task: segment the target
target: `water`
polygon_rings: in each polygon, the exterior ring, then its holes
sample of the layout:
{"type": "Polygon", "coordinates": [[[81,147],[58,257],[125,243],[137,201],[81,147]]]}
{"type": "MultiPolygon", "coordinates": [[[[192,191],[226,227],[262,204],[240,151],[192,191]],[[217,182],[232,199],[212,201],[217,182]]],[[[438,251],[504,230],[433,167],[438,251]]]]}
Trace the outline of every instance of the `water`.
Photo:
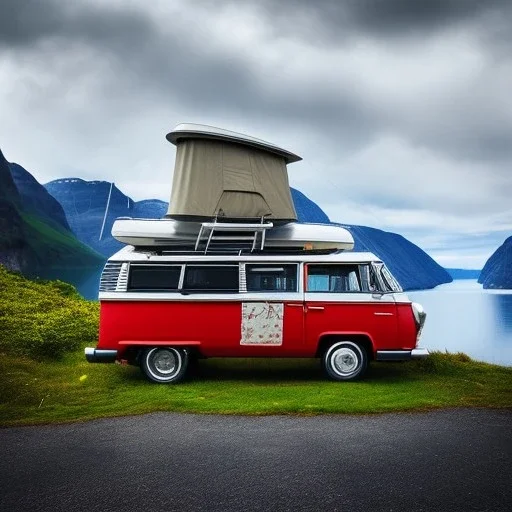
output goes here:
{"type": "Polygon", "coordinates": [[[474,280],[458,280],[451,283],[439,286],[432,290],[408,292],[408,296],[413,300],[423,305],[427,314],[427,318],[420,345],[432,350],[455,352],[464,352],[474,359],[491,363],[512,366],[512,290],[483,290],[481,285],[474,280]]]}

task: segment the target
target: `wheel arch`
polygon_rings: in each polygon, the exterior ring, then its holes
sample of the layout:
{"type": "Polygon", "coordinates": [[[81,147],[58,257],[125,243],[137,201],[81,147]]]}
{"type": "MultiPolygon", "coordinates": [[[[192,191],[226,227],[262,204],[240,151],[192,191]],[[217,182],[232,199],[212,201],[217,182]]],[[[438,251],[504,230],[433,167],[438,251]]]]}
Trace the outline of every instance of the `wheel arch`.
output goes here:
{"type": "Polygon", "coordinates": [[[367,354],[368,360],[373,360],[375,352],[374,344],[372,338],[366,333],[356,332],[358,333],[326,333],[321,335],[319,339],[315,356],[319,358],[323,356],[330,346],[336,342],[343,341],[351,341],[360,344],[365,350],[367,354]]]}

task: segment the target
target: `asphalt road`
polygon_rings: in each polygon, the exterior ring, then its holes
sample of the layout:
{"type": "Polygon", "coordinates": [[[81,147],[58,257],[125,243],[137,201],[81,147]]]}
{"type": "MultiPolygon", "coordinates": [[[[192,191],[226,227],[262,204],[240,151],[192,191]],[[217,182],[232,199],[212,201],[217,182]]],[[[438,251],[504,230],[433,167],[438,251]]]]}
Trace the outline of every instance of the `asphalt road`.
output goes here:
{"type": "Polygon", "coordinates": [[[278,417],[201,416],[164,413],[59,426],[12,428],[0,430],[0,507],[2,511],[157,511],[306,511],[498,511],[512,511],[512,411],[448,410],[428,413],[367,416],[278,417]]]}

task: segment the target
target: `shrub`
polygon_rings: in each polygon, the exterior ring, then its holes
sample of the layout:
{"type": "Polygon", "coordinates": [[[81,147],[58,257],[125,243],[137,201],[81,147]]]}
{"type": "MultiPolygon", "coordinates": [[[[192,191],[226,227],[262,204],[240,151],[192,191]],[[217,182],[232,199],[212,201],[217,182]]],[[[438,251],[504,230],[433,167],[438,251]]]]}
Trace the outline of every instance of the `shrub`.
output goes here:
{"type": "Polygon", "coordinates": [[[72,285],[58,281],[31,281],[16,273],[10,272],[0,265],[0,350],[7,353],[39,359],[44,358],[58,359],[66,352],[76,350],[85,342],[93,342],[97,339],[99,315],[99,305],[81,298],[72,285]]]}

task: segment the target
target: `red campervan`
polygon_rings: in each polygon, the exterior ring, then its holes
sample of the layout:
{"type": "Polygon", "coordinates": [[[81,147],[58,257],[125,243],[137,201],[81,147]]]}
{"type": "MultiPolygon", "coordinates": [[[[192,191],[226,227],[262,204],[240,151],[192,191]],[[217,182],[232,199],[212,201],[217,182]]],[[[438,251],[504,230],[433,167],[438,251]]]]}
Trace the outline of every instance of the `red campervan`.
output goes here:
{"type": "Polygon", "coordinates": [[[157,254],[127,246],[110,259],[103,272],[99,296],[101,304],[99,345],[95,348],[86,348],[88,362],[126,361],[138,365],[151,381],[167,383],[179,381],[184,375],[191,357],[321,357],[327,375],[334,380],[352,380],[363,375],[369,361],[404,360],[426,356],[428,351],[416,347],[425,318],[422,307],[410,301],[385,266],[373,254],[351,252],[317,255],[228,255],[224,256],[157,254]]]}
{"type": "Polygon", "coordinates": [[[417,344],[425,318],[422,307],[407,298],[387,268],[373,254],[352,252],[354,241],[349,231],[339,225],[298,223],[287,176],[287,165],[302,158],[273,144],[249,136],[203,125],[180,124],[166,138],[177,147],[169,210],[163,219],[116,219],[112,229],[113,237],[128,245],[108,260],[101,278],[99,298],[101,305],[99,345],[85,350],[88,362],[124,361],[138,365],[150,380],[163,383],[177,382],[183,377],[192,358],[219,357],[321,357],[328,377],[337,380],[351,380],[362,376],[370,360],[405,360],[428,355],[417,344]]]}

